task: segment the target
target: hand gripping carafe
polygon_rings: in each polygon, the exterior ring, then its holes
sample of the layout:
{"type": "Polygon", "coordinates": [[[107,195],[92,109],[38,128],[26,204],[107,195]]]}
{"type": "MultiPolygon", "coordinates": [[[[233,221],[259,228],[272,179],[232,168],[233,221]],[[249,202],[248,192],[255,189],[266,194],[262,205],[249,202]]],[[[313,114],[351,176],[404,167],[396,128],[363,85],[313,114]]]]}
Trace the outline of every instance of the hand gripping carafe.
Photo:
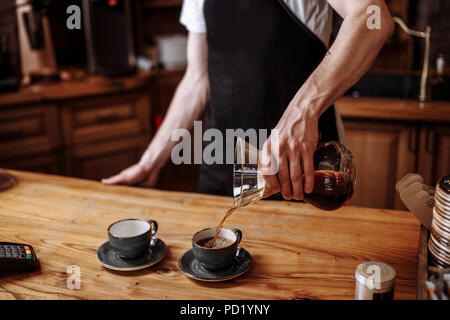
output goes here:
{"type": "MultiPolygon", "coordinates": [[[[350,151],[341,143],[333,141],[319,144],[314,154],[314,187],[311,193],[304,193],[304,200],[316,207],[325,210],[334,210],[339,208],[349,201],[353,195],[356,179],[356,171],[353,157],[350,151]]],[[[235,160],[233,174],[233,180],[234,207],[243,207],[274,194],[267,187],[261,169],[259,158],[260,151],[240,138],[238,137],[235,150],[235,160]]]]}

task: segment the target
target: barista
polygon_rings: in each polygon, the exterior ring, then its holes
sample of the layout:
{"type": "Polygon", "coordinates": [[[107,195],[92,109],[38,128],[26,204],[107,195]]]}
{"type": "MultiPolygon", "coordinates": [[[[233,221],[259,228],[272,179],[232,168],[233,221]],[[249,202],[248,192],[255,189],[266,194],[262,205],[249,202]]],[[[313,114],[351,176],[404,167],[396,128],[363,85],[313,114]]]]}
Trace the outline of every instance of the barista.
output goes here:
{"type": "MultiPolygon", "coordinates": [[[[203,112],[207,110],[206,128],[215,128],[225,133],[225,129],[279,129],[279,169],[276,174],[266,171],[265,180],[272,191],[281,193],[285,199],[302,200],[304,192],[309,193],[313,190],[314,179],[313,154],[320,136],[323,141],[340,139],[333,103],[367,71],[393,29],[393,23],[385,2],[381,0],[226,0],[184,0],[180,22],[189,30],[187,50],[188,63],[186,72],[177,89],[162,125],[139,162],[110,178],[102,180],[106,184],[122,184],[148,186],[155,185],[160,170],[170,157],[172,149],[176,142],[171,142],[172,131],[177,128],[191,129],[194,121],[201,118],[203,112]],[[328,49],[332,20],[332,6],[344,20],[337,37],[332,46],[328,49]],[[380,29],[367,28],[368,8],[371,4],[380,7],[380,29]],[[305,178],[305,186],[301,185],[303,174],[305,178]]],[[[199,192],[222,195],[232,195],[232,166],[221,164],[205,165],[200,169],[199,192]]],[[[263,147],[263,157],[271,159],[271,136],[263,147]]]]}

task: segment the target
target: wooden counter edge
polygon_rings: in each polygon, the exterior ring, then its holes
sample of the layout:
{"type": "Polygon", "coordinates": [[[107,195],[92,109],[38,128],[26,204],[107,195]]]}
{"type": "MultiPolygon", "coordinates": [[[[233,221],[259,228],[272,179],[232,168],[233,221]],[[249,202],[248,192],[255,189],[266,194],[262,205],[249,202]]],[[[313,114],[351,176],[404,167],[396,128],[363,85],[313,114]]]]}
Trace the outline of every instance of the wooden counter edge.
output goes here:
{"type": "Polygon", "coordinates": [[[17,91],[0,93],[0,108],[7,107],[21,106],[66,101],[74,99],[117,94],[139,90],[146,88],[155,74],[154,72],[138,72],[137,74],[127,76],[110,78],[99,75],[87,75],[81,79],[77,79],[52,83],[33,84],[33,85],[21,88],[17,91]]]}
{"type": "Polygon", "coordinates": [[[342,97],[337,100],[335,104],[340,114],[344,118],[372,119],[387,120],[414,121],[422,121],[450,123],[450,102],[442,101],[435,101],[422,103],[418,101],[411,100],[380,98],[362,98],[342,97]]]}
{"type": "Polygon", "coordinates": [[[426,287],[425,282],[428,278],[428,230],[421,224],[420,231],[419,243],[418,252],[418,262],[417,285],[417,300],[428,300],[428,292],[426,287]]]}

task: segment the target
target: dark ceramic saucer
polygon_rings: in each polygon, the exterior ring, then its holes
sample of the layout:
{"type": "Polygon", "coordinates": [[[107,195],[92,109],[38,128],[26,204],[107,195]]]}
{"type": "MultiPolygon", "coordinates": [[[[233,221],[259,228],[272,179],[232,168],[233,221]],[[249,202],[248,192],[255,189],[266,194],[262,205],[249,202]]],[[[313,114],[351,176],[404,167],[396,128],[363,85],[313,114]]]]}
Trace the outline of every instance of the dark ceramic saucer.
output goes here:
{"type": "Polygon", "coordinates": [[[156,264],[162,260],[165,256],[167,252],[167,248],[164,242],[158,238],[153,237],[151,241],[149,250],[145,255],[132,259],[126,259],[120,258],[115,250],[111,246],[109,242],[105,242],[98,250],[97,257],[101,265],[106,268],[113,270],[120,271],[134,271],[144,269],[151,266],[156,264]]]}
{"type": "Polygon", "coordinates": [[[225,270],[214,271],[210,271],[204,268],[203,264],[198,261],[194,256],[192,248],[179,259],[179,265],[182,272],[189,277],[200,281],[213,282],[218,282],[233,279],[243,274],[248,271],[252,264],[252,258],[249,252],[243,248],[239,246],[233,265],[225,270]]]}

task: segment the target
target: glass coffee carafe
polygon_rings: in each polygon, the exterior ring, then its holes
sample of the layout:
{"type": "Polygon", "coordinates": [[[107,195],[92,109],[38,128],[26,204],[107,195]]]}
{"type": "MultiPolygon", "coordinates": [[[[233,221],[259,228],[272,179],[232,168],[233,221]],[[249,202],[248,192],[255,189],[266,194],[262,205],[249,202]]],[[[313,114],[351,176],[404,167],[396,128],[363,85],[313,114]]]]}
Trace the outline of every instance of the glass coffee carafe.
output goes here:
{"type": "MultiPolygon", "coordinates": [[[[356,178],[356,171],[352,154],[345,146],[338,142],[333,141],[319,144],[314,154],[314,187],[312,192],[308,194],[304,192],[304,200],[316,207],[325,210],[334,210],[339,208],[349,201],[353,194],[356,178]]],[[[234,208],[243,207],[262,199],[270,196],[274,193],[266,187],[265,181],[260,169],[259,154],[260,151],[255,147],[247,143],[242,139],[238,137],[235,149],[235,160],[233,174],[233,180],[234,208]]]]}

